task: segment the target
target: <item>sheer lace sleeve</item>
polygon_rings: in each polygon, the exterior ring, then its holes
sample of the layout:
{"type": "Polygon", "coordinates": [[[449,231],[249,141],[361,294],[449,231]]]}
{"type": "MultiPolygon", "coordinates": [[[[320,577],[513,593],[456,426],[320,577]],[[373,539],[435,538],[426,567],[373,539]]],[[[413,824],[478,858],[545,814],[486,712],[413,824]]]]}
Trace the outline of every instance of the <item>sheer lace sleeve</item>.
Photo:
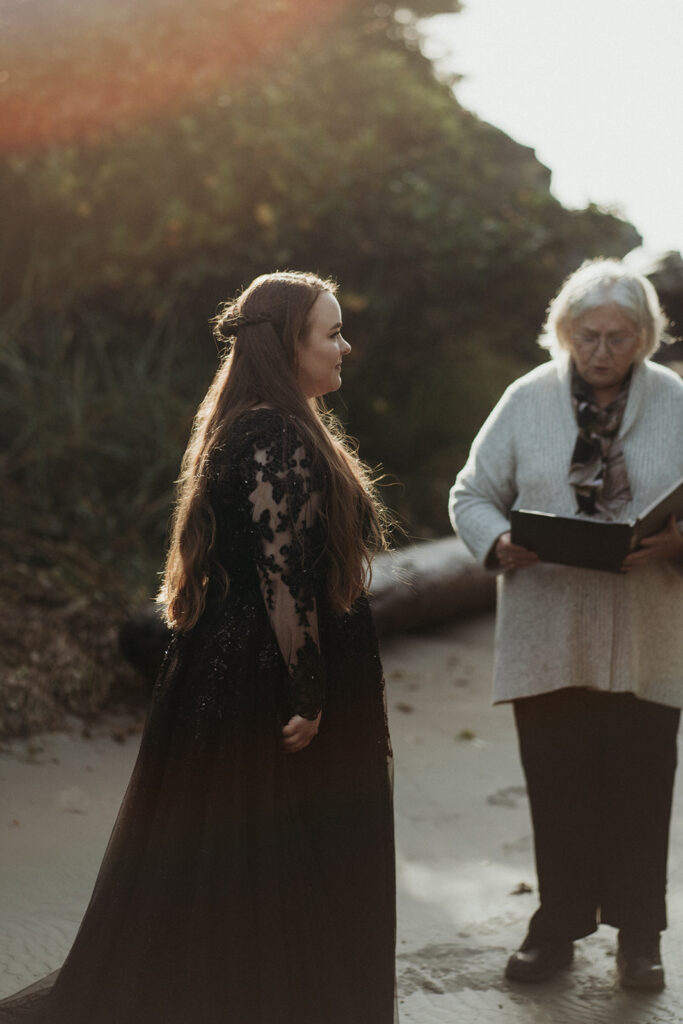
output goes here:
{"type": "Polygon", "coordinates": [[[257,442],[253,450],[253,479],[256,485],[249,495],[254,526],[254,552],[264,600],[281,653],[290,675],[292,712],[309,719],[315,718],[322,706],[325,682],[324,663],[320,653],[313,565],[314,550],[313,535],[321,499],[320,489],[313,479],[309,460],[301,443],[288,437],[286,429],[275,444],[263,447],[257,442]]]}

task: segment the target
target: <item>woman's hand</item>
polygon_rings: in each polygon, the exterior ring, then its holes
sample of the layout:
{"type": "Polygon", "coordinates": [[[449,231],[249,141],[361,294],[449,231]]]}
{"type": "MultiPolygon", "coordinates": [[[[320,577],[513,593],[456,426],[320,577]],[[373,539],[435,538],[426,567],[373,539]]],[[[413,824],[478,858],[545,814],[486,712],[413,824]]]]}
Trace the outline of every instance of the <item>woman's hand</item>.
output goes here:
{"type": "Polygon", "coordinates": [[[532,565],[538,561],[538,554],[522,546],[511,542],[511,535],[509,531],[499,537],[494,548],[494,553],[503,571],[522,568],[532,565]]]}
{"type": "Polygon", "coordinates": [[[305,748],[317,734],[322,713],[320,711],[314,720],[310,720],[295,714],[282,729],[284,751],[287,753],[295,753],[305,748]]]}
{"type": "Polygon", "coordinates": [[[683,536],[678,528],[675,515],[672,513],[667,524],[661,531],[648,537],[643,538],[638,549],[629,554],[622,564],[622,571],[627,572],[645,562],[655,559],[683,559],[683,536]]]}

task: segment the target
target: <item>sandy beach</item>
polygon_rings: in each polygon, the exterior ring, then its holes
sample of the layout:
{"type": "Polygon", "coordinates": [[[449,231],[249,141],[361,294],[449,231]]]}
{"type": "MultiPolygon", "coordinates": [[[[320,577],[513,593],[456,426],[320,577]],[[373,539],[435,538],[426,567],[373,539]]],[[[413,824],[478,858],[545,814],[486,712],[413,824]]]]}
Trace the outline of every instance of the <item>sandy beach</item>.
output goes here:
{"type": "MultiPolygon", "coordinates": [[[[678,786],[671,839],[669,912],[671,925],[662,942],[668,989],[657,995],[626,994],[616,985],[614,931],[606,927],[576,945],[575,964],[550,982],[529,987],[504,981],[505,956],[518,945],[536,903],[530,823],[510,707],[490,707],[493,616],[487,613],[427,632],[393,637],[383,643],[395,761],[399,911],[397,971],[401,1024],[477,1024],[492,1021],[508,1024],[570,1024],[581,1021],[596,1024],[672,1024],[683,1020],[683,985],[678,970],[683,950],[683,790],[678,786]]],[[[85,737],[75,720],[69,731],[3,744],[0,754],[0,996],[7,995],[59,966],[67,951],[85,907],[136,753],[141,727],[139,716],[107,714],[85,737]]]]}

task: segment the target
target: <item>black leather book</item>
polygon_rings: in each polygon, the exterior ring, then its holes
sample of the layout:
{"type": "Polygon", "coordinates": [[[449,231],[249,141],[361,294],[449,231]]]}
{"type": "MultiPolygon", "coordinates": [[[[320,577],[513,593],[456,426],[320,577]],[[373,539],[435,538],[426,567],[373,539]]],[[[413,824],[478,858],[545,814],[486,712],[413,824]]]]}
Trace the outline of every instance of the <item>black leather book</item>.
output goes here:
{"type": "Polygon", "coordinates": [[[683,519],[683,477],[640,513],[636,519],[628,522],[606,522],[583,517],[566,517],[538,511],[520,509],[511,511],[511,541],[538,553],[542,561],[620,573],[622,564],[629,552],[637,548],[642,538],[658,532],[665,526],[672,512],[679,519],[683,519]]]}

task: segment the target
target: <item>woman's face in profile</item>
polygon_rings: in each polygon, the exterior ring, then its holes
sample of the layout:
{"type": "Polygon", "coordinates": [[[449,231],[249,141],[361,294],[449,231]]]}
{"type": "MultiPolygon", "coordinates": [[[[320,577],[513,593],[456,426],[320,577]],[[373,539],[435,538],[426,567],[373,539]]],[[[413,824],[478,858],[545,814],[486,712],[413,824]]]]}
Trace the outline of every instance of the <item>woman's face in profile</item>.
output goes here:
{"type": "Polygon", "coordinates": [[[309,328],[306,336],[297,346],[297,379],[307,398],[314,398],[338,390],[342,383],[341,376],[342,359],[352,348],[341,335],[342,323],[340,306],[334,295],[326,291],[318,296],[311,310],[309,328]]]}
{"type": "Polygon", "coordinates": [[[633,362],[641,340],[641,332],[636,324],[621,307],[614,303],[608,303],[586,311],[570,323],[568,337],[569,348],[577,370],[584,381],[598,391],[618,386],[627,374],[633,362]]]}

